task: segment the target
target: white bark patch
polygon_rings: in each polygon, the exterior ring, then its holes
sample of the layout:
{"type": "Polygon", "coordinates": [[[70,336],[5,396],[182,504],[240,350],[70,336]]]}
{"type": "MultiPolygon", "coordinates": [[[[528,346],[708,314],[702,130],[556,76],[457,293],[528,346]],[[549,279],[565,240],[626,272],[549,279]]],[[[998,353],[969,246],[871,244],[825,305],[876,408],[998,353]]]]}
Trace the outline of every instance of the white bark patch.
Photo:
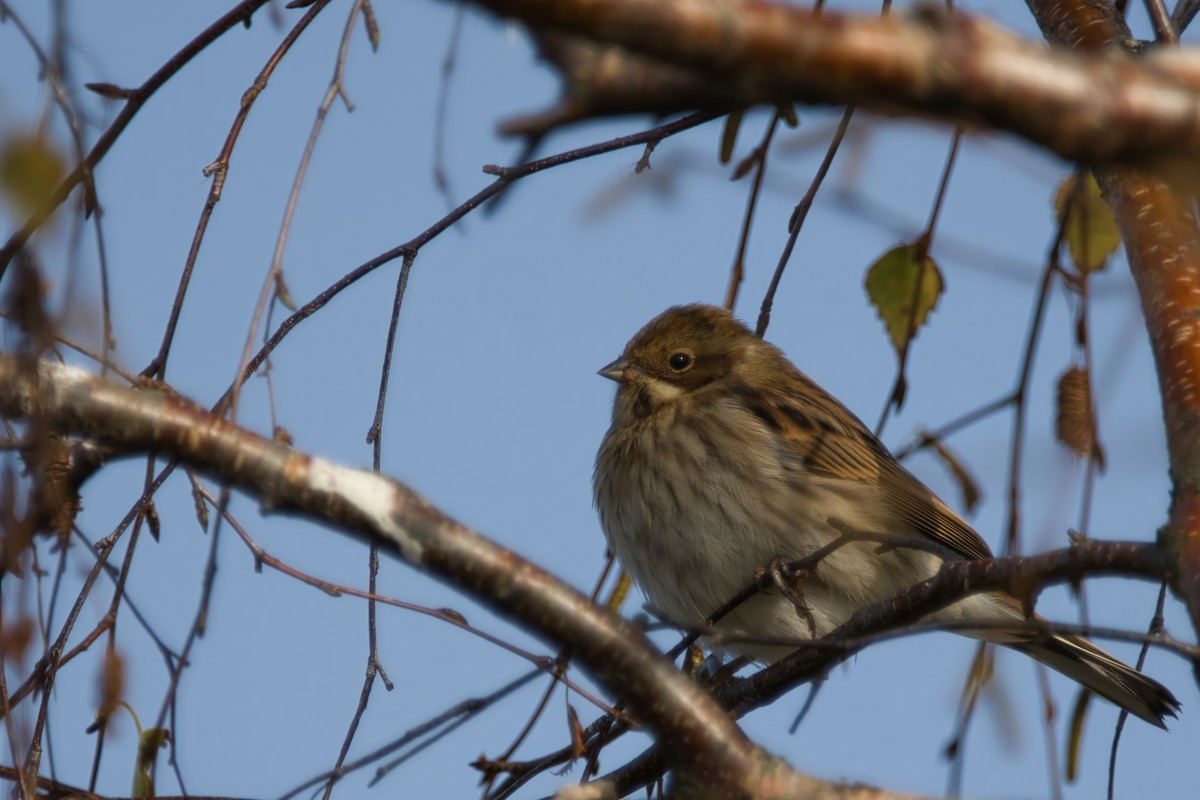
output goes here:
{"type": "Polygon", "coordinates": [[[314,489],[338,495],[371,520],[379,533],[397,545],[404,559],[413,564],[420,564],[423,554],[423,547],[407,530],[396,522],[393,512],[397,504],[397,487],[391,480],[372,472],[337,465],[323,459],[315,457],[310,461],[309,480],[314,489]]]}
{"type": "Polygon", "coordinates": [[[65,386],[86,383],[94,379],[94,375],[74,366],[59,364],[47,361],[40,361],[38,367],[44,378],[60,382],[65,386]]]}

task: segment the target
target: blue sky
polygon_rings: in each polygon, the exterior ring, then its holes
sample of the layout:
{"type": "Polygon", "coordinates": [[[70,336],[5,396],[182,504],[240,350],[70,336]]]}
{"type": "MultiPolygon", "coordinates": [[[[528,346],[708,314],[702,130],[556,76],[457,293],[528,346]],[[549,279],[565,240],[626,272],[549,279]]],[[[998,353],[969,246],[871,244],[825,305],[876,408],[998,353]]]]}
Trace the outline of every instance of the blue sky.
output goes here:
{"type": "MultiPolygon", "coordinates": [[[[423,249],[413,268],[398,333],[384,432],[383,469],[470,525],[587,591],[597,577],[605,547],[591,503],[591,462],[607,424],[613,386],[595,374],[647,319],[673,303],[722,300],[749,187],[716,162],[721,125],[713,122],[659,145],[650,172],[634,175],[637,147],[555,169],[519,183],[492,213],[475,213],[423,249]]],[[[180,690],[175,737],[188,792],[275,798],[333,763],[358,698],[366,657],[366,604],[328,596],[269,569],[258,575],[249,552],[228,527],[220,533],[216,598],[180,690]]],[[[455,7],[425,0],[378,6],[381,48],[372,54],[360,27],[354,33],[345,78],[354,113],[336,104],[319,141],[283,260],[291,295],[302,304],[362,262],[418,234],[447,211],[432,179],[435,104],[455,7]]],[[[966,139],[934,244],[948,290],[911,353],[909,402],[883,434],[893,447],[1011,389],[1042,260],[1052,233],[1051,194],[1068,167],[1003,136],[966,139]]],[[[213,45],[148,103],[97,171],[109,259],[118,363],[139,371],[154,355],[210,182],[201,172],[218,154],[244,91],[298,13],[276,6],[213,45]]],[[[950,139],[934,124],[861,116],[828,184],[885,208],[888,227],[827,191],[812,210],[780,289],[768,338],[872,424],[894,379],[894,353],[861,288],[867,264],[924,225],[950,139]]],[[[333,2],[287,56],[249,116],[200,254],[167,375],[177,390],[210,405],[232,379],[273,249],[293,175],[334,62],[349,3],[333,2]]],[[[870,648],[831,675],[797,734],[786,733],[806,694],[801,689],[743,722],[755,740],[812,773],[935,795],[944,791],[949,767],[941,757],[974,644],[949,634],[927,634],[870,648]]],[[[371,466],[370,427],[398,261],[366,277],[293,332],[271,360],[277,416],[300,449],[349,465],[371,466]]],[[[1156,383],[1132,282],[1120,259],[1094,281],[1091,317],[1100,422],[1109,462],[1090,515],[1095,537],[1149,539],[1164,519],[1169,489],[1156,383]]],[[[521,146],[495,134],[500,121],[550,104],[558,88],[520,29],[468,10],[450,84],[443,149],[454,204],[487,185],[483,164],[513,162],[521,146]]],[[[462,699],[487,694],[527,669],[525,663],[439,621],[384,607],[378,620],[381,659],[397,689],[375,692],[350,757],[384,743],[462,699]]],[[[137,85],[226,6],[115,1],[69,6],[72,81],[137,85]]],[[[1052,384],[1071,361],[1072,307],[1056,289],[1035,366],[1023,486],[1023,544],[1031,552],[1066,545],[1065,529],[1077,525],[1082,470],[1052,440],[1052,384]]],[[[1050,792],[1036,671],[1025,658],[1001,653],[996,694],[970,730],[963,791],[972,797],[1040,797],[1050,792]]],[[[195,611],[211,536],[196,525],[187,479],[177,474],[157,497],[163,538],[138,544],[129,594],[161,635],[178,648],[195,611]]],[[[367,789],[370,770],[345,779],[341,796],[476,796],[475,757],[499,754],[523,724],[541,689],[540,682],[503,702],[367,789]]],[[[831,126],[837,111],[800,108],[801,130],[780,132],[752,236],[738,313],[752,320],[786,236],[786,222],[824,152],[825,138],[803,147],[804,137],[831,126]]],[[[1181,660],[1155,651],[1148,670],[1180,695],[1185,712],[1169,734],[1130,721],[1118,764],[1118,796],[1183,796],[1200,727],[1191,672],[1181,660]]],[[[366,586],[363,546],[298,520],[263,514],[254,501],[236,494],[230,509],[267,551],[327,581],[366,586]]],[[[54,769],[61,780],[83,786],[90,768],[97,659],[90,653],[62,674],[50,707],[54,769]]],[[[99,342],[95,240],[85,236],[75,271],[68,268],[65,217],[35,242],[56,309],[71,336],[99,342]]],[[[1000,414],[949,441],[982,483],[986,501],[972,521],[994,547],[1002,531],[1010,417],[1000,414]]],[[[30,130],[48,99],[29,50],[9,22],[0,26],[0,137],[30,130]]],[[[454,608],[479,627],[542,653],[553,651],[448,588],[400,564],[384,562],[379,591],[425,606],[454,608]]],[[[138,495],[145,462],[115,464],[87,486],[80,525],[93,540],[108,533],[138,495]]],[[[127,696],[144,721],[156,717],[169,677],[142,630],[123,618],[117,644],[128,665],[127,696]]],[[[1156,586],[1107,580],[1088,585],[1093,623],[1140,631],[1152,615],[1156,586]]],[[[1093,703],[1078,782],[1062,789],[1066,798],[1102,795],[1115,710],[1093,703]]],[[[106,744],[98,791],[128,792],[136,736],[122,718],[106,744]]],[[[646,117],[577,126],[548,137],[542,155],[652,127],[646,117]]],[[[519,757],[531,757],[567,741],[561,690],[519,757]]],[[[239,421],[269,435],[271,419],[266,383],[254,378],[243,393],[239,421]]],[[[955,484],[931,456],[916,456],[908,466],[957,507],[955,484]]],[[[1018,3],[961,3],[1039,39],[1018,3]]],[[[1051,674],[1059,759],[1074,687],[1051,674]]],[[[1079,619],[1064,589],[1043,593],[1038,610],[1057,620],[1079,619]]],[[[11,6],[45,43],[47,3],[26,0],[11,6]]],[[[75,642],[106,610],[112,585],[102,583],[81,616],[75,642]]],[[[86,96],[90,137],[115,115],[114,103],[86,96]]],[[[737,156],[755,145],[768,117],[748,115],[737,156]]],[[[32,587],[5,582],[6,611],[32,602],[32,587]]],[[[67,586],[77,585],[90,560],[76,549],[68,559],[67,586]]],[[[575,774],[543,777],[525,796],[543,795],[575,774]]],[[[1186,617],[1171,605],[1167,629],[1190,639],[1186,617]]],[[[612,767],[641,740],[608,751],[601,765],[612,767]]],[[[1137,656],[1131,644],[1104,644],[1128,661],[1137,656]]],[[[52,141],[66,143],[61,119],[52,115],[52,141]]],[[[570,698],[585,721],[595,714],[585,699],[570,698]]],[[[161,771],[160,793],[179,790],[161,771]]]]}

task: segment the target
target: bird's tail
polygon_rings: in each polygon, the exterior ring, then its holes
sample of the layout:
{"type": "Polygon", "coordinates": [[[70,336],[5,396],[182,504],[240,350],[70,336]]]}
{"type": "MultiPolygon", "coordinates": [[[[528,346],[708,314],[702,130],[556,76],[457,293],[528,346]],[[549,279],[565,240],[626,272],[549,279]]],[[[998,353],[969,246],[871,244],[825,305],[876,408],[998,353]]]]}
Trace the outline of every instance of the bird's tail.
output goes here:
{"type": "Polygon", "coordinates": [[[1089,690],[1155,726],[1165,729],[1165,717],[1175,717],[1181,704],[1166,687],[1111,656],[1086,640],[1076,636],[1056,635],[1052,638],[1040,638],[1028,641],[1004,642],[1007,646],[1031,656],[1047,666],[1073,679],[1089,690]]]}

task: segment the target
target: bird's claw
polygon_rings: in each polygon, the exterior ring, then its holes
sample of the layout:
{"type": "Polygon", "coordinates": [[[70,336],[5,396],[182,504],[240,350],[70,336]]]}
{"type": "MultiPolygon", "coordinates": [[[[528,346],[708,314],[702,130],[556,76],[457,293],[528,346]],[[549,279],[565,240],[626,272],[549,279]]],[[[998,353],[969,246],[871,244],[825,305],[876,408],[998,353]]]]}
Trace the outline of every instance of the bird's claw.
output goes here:
{"type": "Polygon", "coordinates": [[[760,569],[760,573],[768,576],[772,585],[776,587],[784,597],[790,601],[797,613],[807,623],[811,637],[816,638],[816,630],[815,619],[806,602],[802,584],[809,571],[807,569],[795,570],[790,568],[792,560],[781,556],[773,559],[764,567],[760,569]]]}

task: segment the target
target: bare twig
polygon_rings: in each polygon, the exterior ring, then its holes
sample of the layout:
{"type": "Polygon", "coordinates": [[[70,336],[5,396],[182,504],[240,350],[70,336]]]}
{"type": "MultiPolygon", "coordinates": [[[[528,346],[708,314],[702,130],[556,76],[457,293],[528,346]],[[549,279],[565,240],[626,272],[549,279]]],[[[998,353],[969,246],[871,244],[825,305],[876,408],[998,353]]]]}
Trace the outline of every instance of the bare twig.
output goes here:
{"type": "Polygon", "coordinates": [[[269,0],[243,0],[189,42],[158,69],[138,88],[120,91],[126,104],[88,153],[87,157],[68,174],[43,205],[12,235],[0,250],[0,280],[4,275],[7,266],[36,230],[45,222],[80,183],[88,181],[95,167],[106,154],[137,113],[156,91],[187,64],[190,60],[231,29],[249,20],[256,10],[266,4],[269,0]]]}

